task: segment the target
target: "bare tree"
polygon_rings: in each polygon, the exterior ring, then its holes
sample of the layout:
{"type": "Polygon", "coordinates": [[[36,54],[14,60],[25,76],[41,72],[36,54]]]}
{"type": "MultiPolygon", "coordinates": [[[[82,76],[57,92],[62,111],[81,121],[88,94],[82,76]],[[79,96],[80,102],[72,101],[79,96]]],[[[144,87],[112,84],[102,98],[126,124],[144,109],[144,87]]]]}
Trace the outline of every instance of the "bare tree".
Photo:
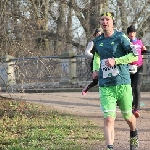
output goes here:
{"type": "Polygon", "coordinates": [[[109,1],[109,6],[116,14],[116,27],[126,33],[126,28],[130,25],[132,24],[136,26],[137,28],[137,32],[140,38],[142,38],[148,31],[149,33],[149,27],[150,19],[149,21],[150,13],[150,1],[148,0],[140,0],[142,1],[130,0],[126,1],[122,0],[116,0],[116,3],[114,0],[110,0],[112,1],[109,1]]]}
{"type": "Polygon", "coordinates": [[[78,54],[84,53],[85,48],[88,41],[92,38],[92,34],[95,28],[99,27],[99,18],[102,11],[105,10],[113,11],[115,15],[116,28],[126,33],[126,29],[128,25],[134,24],[137,28],[138,36],[141,38],[146,35],[149,31],[150,27],[150,0],[143,0],[139,1],[133,0],[109,0],[111,1],[105,0],[102,1],[98,0],[85,0],[81,1],[77,0],[23,0],[22,1],[18,0],[13,1],[9,0],[0,0],[0,9],[1,13],[0,18],[0,55],[4,55],[8,54],[17,57],[49,55],[59,55],[68,50],[72,50],[74,46],[78,54]]]}

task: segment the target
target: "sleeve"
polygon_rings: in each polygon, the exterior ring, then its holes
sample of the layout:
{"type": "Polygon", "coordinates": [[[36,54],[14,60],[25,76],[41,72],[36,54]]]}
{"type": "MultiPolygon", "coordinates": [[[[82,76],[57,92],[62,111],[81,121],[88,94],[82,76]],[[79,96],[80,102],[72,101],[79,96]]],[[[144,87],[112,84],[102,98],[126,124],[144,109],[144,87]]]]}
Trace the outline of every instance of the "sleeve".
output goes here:
{"type": "Polygon", "coordinates": [[[121,39],[121,44],[123,48],[126,53],[127,54],[131,52],[132,52],[132,48],[131,47],[132,43],[131,43],[129,38],[123,33],[122,32],[121,39]]]}
{"type": "Polygon", "coordinates": [[[99,57],[98,53],[95,52],[93,62],[93,71],[99,71],[100,65],[100,55],[99,57]]]}
{"type": "Polygon", "coordinates": [[[117,65],[120,64],[128,64],[138,60],[138,52],[136,50],[134,44],[133,46],[129,39],[125,34],[122,34],[121,39],[121,44],[126,54],[127,55],[122,56],[118,58],[114,58],[117,65]]]}
{"type": "Polygon", "coordinates": [[[138,60],[138,56],[137,56],[132,53],[130,53],[126,55],[118,58],[114,58],[117,65],[122,64],[128,64],[138,60]]]}
{"type": "Polygon", "coordinates": [[[92,51],[94,44],[92,40],[91,42],[89,42],[87,46],[85,51],[85,55],[86,55],[92,58],[93,56],[92,52],[91,54],[91,49],[92,51]]]}
{"type": "Polygon", "coordinates": [[[121,39],[121,43],[123,47],[123,49],[126,51],[127,55],[128,53],[132,53],[136,56],[138,56],[139,55],[137,50],[136,49],[135,45],[134,45],[131,43],[129,38],[124,34],[123,33],[121,39]]]}
{"type": "Polygon", "coordinates": [[[146,53],[147,51],[145,46],[141,40],[140,41],[141,47],[141,51],[142,55],[146,53]]]}

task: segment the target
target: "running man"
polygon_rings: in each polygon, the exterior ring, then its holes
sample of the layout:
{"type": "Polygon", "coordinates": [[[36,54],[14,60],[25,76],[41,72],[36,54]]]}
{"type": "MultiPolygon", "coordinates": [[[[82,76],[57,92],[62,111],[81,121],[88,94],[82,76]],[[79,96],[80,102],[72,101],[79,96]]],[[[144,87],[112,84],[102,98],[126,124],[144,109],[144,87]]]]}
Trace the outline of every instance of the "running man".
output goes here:
{"type": "Polygon", "coordinates": [[[114,124],[116,116],[116,103],[118,103],[123,117],[129,126],[130,130],[130,150],[138,149],[138,135],[136,127],[136,119],[132,112],[132,99],[133,101],[130,75],[128,67],[128,64],[138,59],[138,55],[133,47],[130,46],[130,41],[128,37],[123,33],[115,30],[114,27],[114,14],[111,12],[106,12],[101,14],[100,20],[100,24],[103,30],[103,34],[101,36],[94,38],[94,45],[97,50],[97,55],[94,56],[93,66],[93,70],[100,70],[93,72],[93,77],[98,78],[99,82],[99,86],[100,100],[102,110],[104,114],[104,135],[106,140],[107,150],[113,150],[114,145],[114,124]],[[100,67],[98,66],[100,62],[100,67]],[[97,57],[100,56],[100,60],[99,57],[97,57]]]}

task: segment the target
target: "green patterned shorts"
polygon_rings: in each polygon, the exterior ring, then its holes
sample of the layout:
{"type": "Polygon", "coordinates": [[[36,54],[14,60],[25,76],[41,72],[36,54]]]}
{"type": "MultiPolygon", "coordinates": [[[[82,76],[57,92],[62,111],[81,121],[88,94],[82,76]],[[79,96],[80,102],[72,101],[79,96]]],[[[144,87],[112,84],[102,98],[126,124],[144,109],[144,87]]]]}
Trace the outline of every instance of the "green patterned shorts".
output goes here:
{"type": "Polygon", "coordinates": [[[118,104],[121,111],[122,115],[124,118],[125,119],[129,119],[132,115],[132,103],[133,99],[132,94],[132,90],[131,85],[116,85],[118,86],[101,87],[99,87],[100,98],[100,102],[102,110],[104,114],[104,118],[110,117],[115,118],[116,118],[116,103],[118,104]]]}

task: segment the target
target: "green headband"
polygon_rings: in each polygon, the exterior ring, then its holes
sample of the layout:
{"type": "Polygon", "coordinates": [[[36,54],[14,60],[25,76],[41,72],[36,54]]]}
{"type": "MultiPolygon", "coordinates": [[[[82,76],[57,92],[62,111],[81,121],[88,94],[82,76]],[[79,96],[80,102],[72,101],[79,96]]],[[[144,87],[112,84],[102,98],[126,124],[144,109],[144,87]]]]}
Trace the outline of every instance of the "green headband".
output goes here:
{"type": "Polygon", "coordinates": [[[112,18],[114,21],[114,17],[113,14],[109,12],[104,12],[106,13],[101,14],[101,18],[103,16],[108,16],[112,18]]]}

